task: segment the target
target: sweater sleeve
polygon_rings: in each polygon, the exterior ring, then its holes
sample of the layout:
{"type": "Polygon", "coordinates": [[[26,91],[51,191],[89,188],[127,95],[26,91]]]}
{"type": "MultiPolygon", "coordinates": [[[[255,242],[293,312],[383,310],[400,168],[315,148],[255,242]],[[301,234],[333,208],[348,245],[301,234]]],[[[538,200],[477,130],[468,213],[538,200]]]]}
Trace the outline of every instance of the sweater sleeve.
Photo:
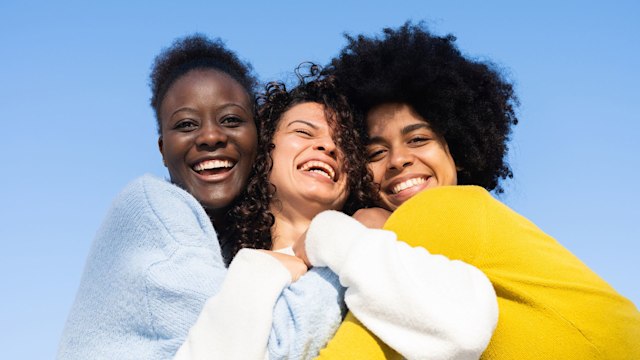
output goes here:
{"type": "MultiPolygon", "coordinates": [[[[387,221],[384,227],[395,232],[399,238],[413,246],[421,246],[436,254],[445,254],[448,258],[462,260],[482,270],[492,282],[497,295],[500,315],[495,331],[482,359],[640,359],[640,313],[633,304],[619,294],[570,252],[528,220],[493,198],[486,190],[473,186],[437,187],[418,194],[398,208],[387,221]]],[[[363,351],[374,354],[383,347],[371,340],[375,338],[364,327],[344,322],[335,336],[321,354],[322,359],[339,358],[347,339],[358,339],[359,343],[350,342],[351,346],[364,347],[363,351]]],[[[378,355],[369,359],[383,359],[378,355]]]]}
{"type": "Polygon", "coordinates": [[[176,186],[151,176],[144,176],[132,182],[116,197],[94,240],[74,303],[69,314],[59,348],[58,359],[168,359],[173,356],[200,312],[205,301],[218,291],[226,272],[215,231],[202,207],[192,196],[176,186]]]}
{"type": "MultiPolygon", "coordinates": [[[[184,342],[190,329],[196,322],[207,300],[219,292],[227,272],[214,229],[207,215],[195,198],[176,186],[151,176],[144,176],[128,185],[116,198],[95,238],[76,297],[65,326],[57,355],[59,359],[171,359],[184,342]]],[[[341,320],[344,304],[337,276],[328,270],[319,268],[307,273],[293,285],[278,294],[273,313],[273,323],[268,334],[268,352],[271,357],[305,358],[317,353],[334,333],[341,320]]]]}
{"type": "Polygon", "coordinates": [[[344,300],[344,288],[340,285],[338,276],[327,267],[313,267],[299,279],[284,289],[274,308],[272,331],[269,340],[269,355],[271,359],[308,359],[316,357],[320,351],[334,335],[342,320],[346,311],[344,300]]]}
{"type": "Polygon", "coordinates": [[[290,280],[290,274],[277,260],[267,254],[251,249],[242,249],[231,262],[227,275],[218,294],[208,300],[196,323],[190,330],[186,341],[179,350],[175,359],[264,359],[267,355],[267,342],[272,324],[272,311],[278,297],[290,280]]]}
{"type": "Polygon", "coordinates": [[[430,254],[425,248],[413,248],[405,243],[397,241],[394,233],[388,231],[369,229],[350,217],[338,212],[322,212],[313,221],[308,231],[306,247],[310,262],[314,265],[327,266],[337,273],[342,284],[347,288],[345,298],[348,307],[359,320],[386,343],[407,358],[455,359],[477,359],[488,344],[497,321],[497,305],[495,293],[490,283],[481,271],[463,262],[450,260],[443,256],[430,254]]]}

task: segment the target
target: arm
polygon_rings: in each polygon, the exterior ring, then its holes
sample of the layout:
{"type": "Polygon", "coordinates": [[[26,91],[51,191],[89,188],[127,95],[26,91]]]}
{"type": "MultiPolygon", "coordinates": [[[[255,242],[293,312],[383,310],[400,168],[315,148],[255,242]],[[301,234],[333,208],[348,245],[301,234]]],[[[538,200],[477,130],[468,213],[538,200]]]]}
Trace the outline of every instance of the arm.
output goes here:
{"type": "Polygon", "coordinates": [[[196,319],[206,299],[218,291],[226,272],[215,232],[204,210],[192,196],[167,182],[150,176],[145,176],[128,185],[116,198],[94,240],[76,298],[69,315],[62,337],[58,355],[59,359],[167,359],[172,357],[196,319]]]}
{"type": "MultiPolygon", "coordinates": [[[[292,278],[300,277],[299,265],[287,268],[274,255],[297,259],[292,256],[243,248],[234,258],[219,293],[208,300],[195,325],[191,329],[187,338],[174,359],[261,359],[267,356],[267,342],[273,322],[273,332],[269,345],[269,354],[274,358],[308,358],[314,356],[333,334],[341,319],[341,297],[335,294],[330,303],[325,302],[327,294],[335,293],[335,286],[315,274],[307,278],[303,277],[300,284],[285,290],[282,296],[283,288],[288,285],[292,278]]],[[[306,268],[298,258],[302,267],[306,268]]]]}
{"type": "Polygon", "coordinates": [[[269,340],[269,354],[271,359],[307,359],[315,357],[334,335],[346,312],[346,306],[344,300],[344,288],[340,285],[338,276],[327,267],[315,267],[310,270],[297,281],[284,289],[274,309],[274,321],[272,330],[269,340]]]}
{"type": "MultiPolygon", "coordinates": [[[[636,358],[640,351],[637,340],[640,335],[640,314],[632,303],[622,297],[555,240],[544,233],[532,223],[492,197],[486,190],[473,186],[454,186],[437,188],[422,192],[398,208],[385,224],[385,229],[393,230],[399,238],[413,246],[423,246],[433,253],[443,254],[452,259],[459,259],[480,268],[493,283],[497,293],[500,315],[496,329],[483,357],[492,359],[629,358],[636,358]]],[[[341,353],[344,339],[357,335],[372,339],[371,334],[361,326],[350,327],[344,323],[327,347],[330,355],[341,353]]],[[[375,343],[370,342],[365,345],[377,349],[375,343]]]]}
{"type": "Polygon", "coordinates": [[[242,249],[231,262],[226,278],[219,293],[208,300],[196,323],[189,332],[188,338],[180,348],[174,359],[264,359],[266,355],[268,337],[271,329],[273,307],[282,290],[292,280],[289,271],[277,260],[271,256],[258,250],[242,249]]]}
{"type": "MultiPolygon", "coordinates": [[[[74,304],[70,312],[60,344],[58,358],[65,359],[110,358],[129,359],[167,359],[173,357],[197,319],[207,300],[218,293],[227,271],[224,264],[215,232],[207,215],[197,201],[183,190],[162,180],[149,176],[145,176],[129,184],[115,200],[94,241],[74,304]]],[[[334,333],[341,319],[341,311],[344,305],[337,277],[329,272],[317,269],[302,277],[296,284],[279,295],[274,311],[269,347],[269,352],[281,355],[316,353],[334,333]],[[314,316],[307,316],[307,310],[327,315],[320,323],[314,316]]]]}
{"type": "Polygon", "coordinates": [[[488,343],[497,320],[497,305],[494,291],[488,279],[478,269],[459,261],[451,261],[443,256],[432,255],[423,248],[412,248],[405,243],[397,241],[394,234],[387,231],[368,229],[346,215],[336,212],[323,212],[313,220],[307,235],[306,251],[311,264],[329,267],[339,275],[341,283],[347,287],[345,299],[350,309],[359,320],[386,343],[408,358],[478,358],[488,343]]]}

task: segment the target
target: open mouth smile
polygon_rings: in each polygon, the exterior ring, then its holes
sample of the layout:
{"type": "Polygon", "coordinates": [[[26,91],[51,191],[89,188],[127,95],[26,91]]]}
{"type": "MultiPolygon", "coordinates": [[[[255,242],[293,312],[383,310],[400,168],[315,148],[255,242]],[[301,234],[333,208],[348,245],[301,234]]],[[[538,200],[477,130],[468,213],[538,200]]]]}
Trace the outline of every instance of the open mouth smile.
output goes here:
{"type": "Polygon", "coordinates": [[[404,190],[426,183],[428,178],[424,177],[415,177],[417,178],[412,178],[398,183],[391,187],[390,192],[390,193],[394,195],[404,190]]]}
{"type": "Polygon", "coordinates": [[[319,174],[325,177],[334,182],[336,181],[336,172],[332,166],[322,161],[316,160],[312,160],[302,164],[298,168],[299,170],[311,172],[319,174]]]}
{"type": "Polygon", "coordinates": [[[220,173],[232,168],[235,166],[235,162],[228,160],[211,159],[213,160],[206,160],[199,162],[192,166],[192,169],[196,172],[201,175],[212,175],[220,173]]]}

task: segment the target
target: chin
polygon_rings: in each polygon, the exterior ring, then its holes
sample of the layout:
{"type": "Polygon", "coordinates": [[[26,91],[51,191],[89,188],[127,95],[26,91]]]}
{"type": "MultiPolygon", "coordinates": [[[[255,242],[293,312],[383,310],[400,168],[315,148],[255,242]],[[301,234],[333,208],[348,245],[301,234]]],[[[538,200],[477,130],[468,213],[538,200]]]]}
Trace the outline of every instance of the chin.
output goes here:
{"type": "Polygon", "coordinates": [[[223,197],[225,198],[214,198],[198,199],[201,205],[207,210],[217,211],[226,208],[230,206],[233,201],[233,198],[223,197]]]}
{"type": "Polygon", "coordinates": [[[309,199],[308,198],[307,203],[310,209],[312,208],[316,210],[318,212],[335,209],[336,207],[332,201],[327,199],[319,199],[315,198],[317,199],[309,199]]]}

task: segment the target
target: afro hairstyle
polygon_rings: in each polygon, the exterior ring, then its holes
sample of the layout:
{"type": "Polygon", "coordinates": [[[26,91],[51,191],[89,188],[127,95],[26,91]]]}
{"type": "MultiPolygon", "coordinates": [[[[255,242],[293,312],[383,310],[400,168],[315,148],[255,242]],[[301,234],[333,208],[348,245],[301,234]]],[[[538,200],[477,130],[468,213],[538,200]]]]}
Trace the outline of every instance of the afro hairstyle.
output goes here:
{"type": "Polygon", "coordinates": [[[493,64],[474,60],[463,55],[456,46],[454,35],[436,36],[430,33],[422,23],[414,25],[409,22],[396,29],[385,28],[381,37],[353,36],[345,35],[348,43],[324,71],[337,77],[352,103],[361,114],[358,126],[366,138],[366,114],[376,106],[389,103],[406,103],[423,118],[437,134],[445,139],[458,169],[458,183],[477,185],[500,193],[504,191],[499,183],[503,179],[512,178],[513,174],[505,159],[512,126],[518,122],[514,109],[518,104],[512,84],[507,81],[493,64]]]}

